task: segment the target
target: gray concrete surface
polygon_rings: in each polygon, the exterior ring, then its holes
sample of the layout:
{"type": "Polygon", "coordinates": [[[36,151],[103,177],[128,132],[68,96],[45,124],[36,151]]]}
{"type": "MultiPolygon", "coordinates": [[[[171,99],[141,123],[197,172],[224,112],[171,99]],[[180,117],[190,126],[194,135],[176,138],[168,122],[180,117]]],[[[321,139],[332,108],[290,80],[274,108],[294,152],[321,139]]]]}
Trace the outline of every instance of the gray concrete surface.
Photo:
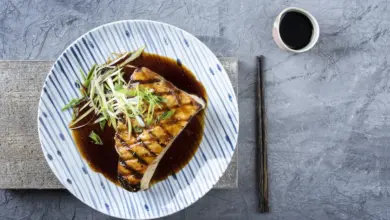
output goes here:
{"type": "MultiPolygon", "coordinates": [[[[239,187],[235,190],[213,190],[188,208],[165,219],[316,219],[389,219],[390,198],[389,194],[390,180],[389,166],[390,120],[388,116],[390,105],[388,40],[390,32],[390,8],[387,1],[340,0],[336,1],[314,0],[200,0],[196,1],[172,0],[130,1],[90,1],[0,0],[0,59],[55,59],[68,44],[88,30],[101,24],[122,19],[149,19],[163,21],[180,27],[199,37],[218,55],[239,57],[240,63],[239,89],[240,113],[239,187]],[[257,199],[255,187],[254,95],[255,69],[254,55],[265,54],[266,94],[266,107],[268,111],[269,141],[269,160],[271,213],[265,215],[256,213],[257,199]],[[302,54],[292,54],[280,51],[272,41],[271,30],[274,17],[284,8],[289,6],[298,6],[308,9],[318,20],[321,30],[319,43],[310,52],[302,54]]],[[[0,219],[111,219],[84,205],[65,191],[49,191],[29,190],[25,191],[5,190],[0,192],[0,219]]]]}

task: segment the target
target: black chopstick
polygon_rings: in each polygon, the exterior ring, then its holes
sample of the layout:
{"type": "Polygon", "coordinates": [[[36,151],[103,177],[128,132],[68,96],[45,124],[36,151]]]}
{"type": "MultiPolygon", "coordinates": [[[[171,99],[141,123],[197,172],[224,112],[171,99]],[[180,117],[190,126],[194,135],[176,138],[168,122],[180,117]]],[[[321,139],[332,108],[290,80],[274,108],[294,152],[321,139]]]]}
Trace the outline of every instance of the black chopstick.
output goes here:
{"type": "Polygon", "coordinates": [[[257,179],[259,194],[259,212],[269,212],[268,189],[268,179],[267,156],[267,152],[266,129],[266,116],[264,102],[264,79],[262,69],[262,64],[263,56],[256,56],[257,70],[257,87],[256,94],[257,92],[256,105],[256,128],[257,160],[257,179]]]}

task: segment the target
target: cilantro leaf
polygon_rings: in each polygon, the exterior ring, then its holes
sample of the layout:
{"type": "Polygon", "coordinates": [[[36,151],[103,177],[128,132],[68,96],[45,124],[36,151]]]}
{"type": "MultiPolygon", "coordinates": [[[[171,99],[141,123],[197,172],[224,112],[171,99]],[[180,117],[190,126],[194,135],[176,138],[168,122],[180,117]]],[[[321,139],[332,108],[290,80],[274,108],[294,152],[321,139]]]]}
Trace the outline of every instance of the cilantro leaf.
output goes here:
{"type": "Polygon", "coordinates": [[[173,109],[168,111],[167,111],[160,115],[159,120],[165,120],[170,118],[175,112],[175,110],[173,109]]]}
{"type": "Polygon", "coordinates": [[[89,136],[89,137],[94,143],[95,144],[99,145],[103,145],[103,143],[100,137],[93,131],[92,131],[89,136]]]}
{"type": "Polygon", "coordinates": [[[74,107],[79,104],[82,99],[73,99],[69,101],[69,103],[64,106],[61,110],[64,111],[74,107]]]}

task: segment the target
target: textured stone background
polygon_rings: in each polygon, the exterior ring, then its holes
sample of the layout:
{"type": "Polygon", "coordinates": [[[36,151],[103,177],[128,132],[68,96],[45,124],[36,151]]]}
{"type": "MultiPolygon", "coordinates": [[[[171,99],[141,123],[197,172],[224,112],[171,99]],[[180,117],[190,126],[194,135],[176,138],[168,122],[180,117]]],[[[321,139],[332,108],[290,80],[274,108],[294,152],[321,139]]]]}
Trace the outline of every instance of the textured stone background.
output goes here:
{"type": "MultiPolygon", "coordinates": [[[[369,219],[389,219],[390,201],[389,190],[390,184],[389,153],[390,133],[390,94],[388,45],[390,22],[390,9],[387,1],[347,0],[192,0],[112,1],[104,0],[98,1],[0,0],[0,59],[24,59],[51,60],[56,58],[66,46],[89,29],[108,22],[124,19],[150,19],[166,22],[182,28],[199,37],[218,55],[229,56],[238,56],[241,62],[239,81],[240,117],[239,188],[235,190],[213,190],[192,206],[165,219],[369,219]],[[268,111],[269,144],[270,195],[272,213],[264,215],[256,213],[257,198],[255,192],[254,90],[255,68],[254,57],[263,53],[266,57],[266,107],[268,111]],[[291,54],[280,51],[271,40],[271,29],[273,20],[277,13],[287,6],[299,6],[307,9],[316,16],[321,28],[320,41],[314,49],[305,54],[291,54]]],[[[23,191],[5,190],[0,192],[0,219],[111,219],[84,205],[65,191],[41,191],[33,190],[23,191]]]]}

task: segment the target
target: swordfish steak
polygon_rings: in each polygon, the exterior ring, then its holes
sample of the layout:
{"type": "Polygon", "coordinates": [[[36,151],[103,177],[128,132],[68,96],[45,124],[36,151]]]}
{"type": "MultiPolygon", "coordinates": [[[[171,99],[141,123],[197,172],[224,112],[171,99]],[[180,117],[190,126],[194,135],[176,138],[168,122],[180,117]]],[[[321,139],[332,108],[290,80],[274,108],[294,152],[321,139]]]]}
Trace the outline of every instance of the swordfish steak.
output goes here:
{"type": "MultiPolygon", "coordinates": [[[[200,111],[205,108],[205,102],[202,98],[189,94],[178,88],[158,74],[144,67],[135,70],[131,77],[131,83],[139,83],[140,88],[152,89],[156,95],[162,96],[166,101],[161,104],[161,108],[155,107],[155,118],[161,118],[157,122],[145,127],[137,132],[132,132],[129,136],[127,123],[119,121],[118,128],[115,138],[115,146],[116,150],[119,155],[118,170],[118,178],[122,186],[126,189],[133,192],[148,189],[152,178],[160,161],[172,144],[175,139],[183,130],[192,118],[200,111]],[[171,113],[170,117],[163,117],[161,116],[168,111],[171,113]]],[[[135,119],[132,124],[137,122],[135,119]]]]}

